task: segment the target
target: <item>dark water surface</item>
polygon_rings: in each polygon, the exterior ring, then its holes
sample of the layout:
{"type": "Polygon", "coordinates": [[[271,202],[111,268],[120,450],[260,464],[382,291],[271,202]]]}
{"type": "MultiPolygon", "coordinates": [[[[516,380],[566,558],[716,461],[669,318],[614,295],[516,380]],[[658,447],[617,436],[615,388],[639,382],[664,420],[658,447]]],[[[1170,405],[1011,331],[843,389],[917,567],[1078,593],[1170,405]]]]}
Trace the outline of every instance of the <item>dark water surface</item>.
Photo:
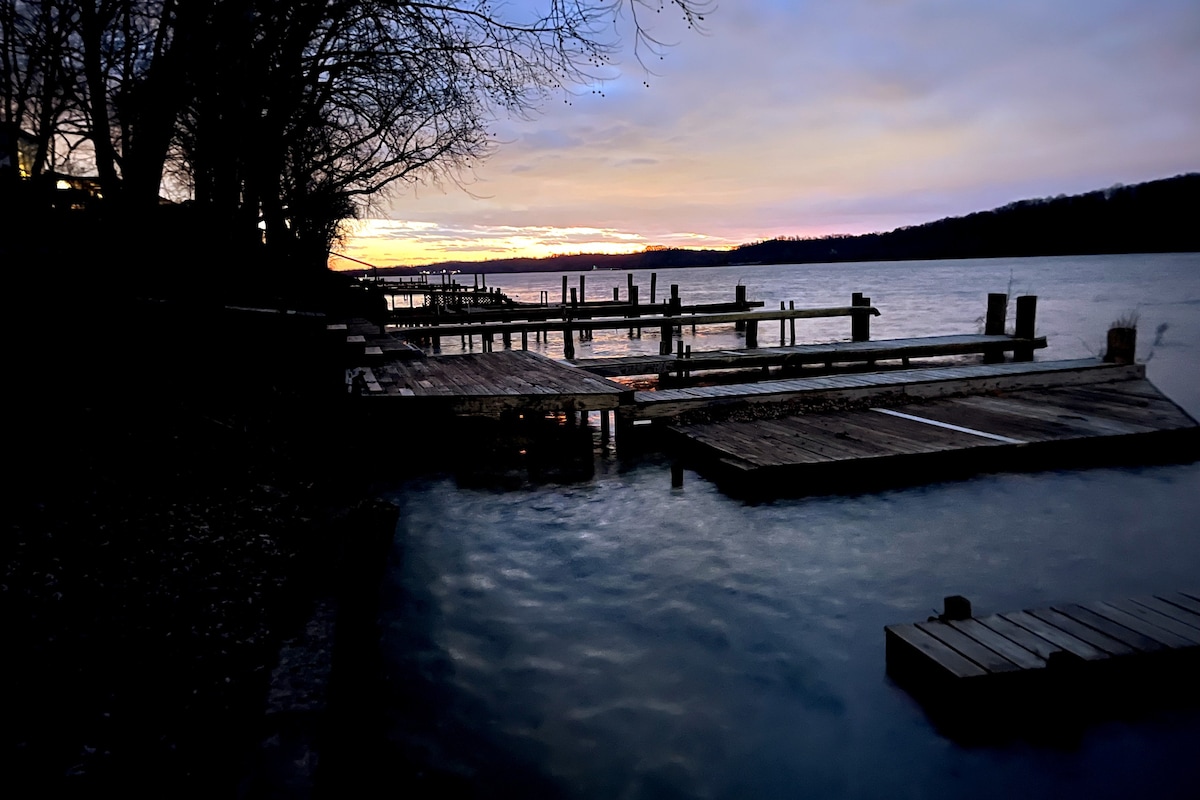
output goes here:
{"type": "MultiPolygon", "coordinates": [[[[977,614],[1200,587],[1200,464],[996,475],[880,493],[747,504],[728,498],[695,473],[673,490],[668,462],[651,456],[630,465],[598,453],[596,475],[588,482],[504,491],[463,487],[443,476],[403,483],[388,494],[402,509],[384,611],[392,742],[434,770],[459,776],[478,796],[599,798],[1200,797],[1200,710],[1165,711],[1093,725],[1074,741],[1049,743],[1021,739],[970,747],[942,735],[919,706],[885,675],[883,626],[925,618],[950,594],[968,595],[977,614]]],[[[1153,382],[1194,416],[1200,416],[1200,255],[1167,255],[659,271],[659,294],[679,283],[685,303],[730,299],[739,280],[753,299],[795,301],[797,306],[844,305],[852,291],[865,292],[883,313],[873,323],[872,338],[974,332],[989,290],[1039,294],[1039,332],[1050,340],[1038,360],[1098,355],[1109,323],[1128,312],[1139,315],[1139,353],[1153,382]]],[[[559,295],[561,275],[489,276],[507,292],[559,295]]],[[[619,352],[632,343],[623,331],[583,344],[579,357],[619,352]]],[[[588,273],[598,298],[625,284],[625,273],[588,273]]],[[[802,322],[800,339],[848,338],[844,319],[822,334],[802,322]]],[[[730,330],[711,333],[696,349],[737,344],[730,330]]],[[[656,353],[658,341],[646,334],[632,347],[656,353]]],[[[649,275],[634,273],[645,297],[649,275]]]]}

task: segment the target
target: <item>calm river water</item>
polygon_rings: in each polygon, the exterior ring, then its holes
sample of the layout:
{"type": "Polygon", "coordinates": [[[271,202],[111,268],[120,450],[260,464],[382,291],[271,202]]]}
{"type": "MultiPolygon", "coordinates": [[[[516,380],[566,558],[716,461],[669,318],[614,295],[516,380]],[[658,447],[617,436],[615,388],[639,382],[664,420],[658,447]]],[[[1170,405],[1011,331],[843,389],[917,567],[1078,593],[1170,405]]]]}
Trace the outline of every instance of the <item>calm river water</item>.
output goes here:
{"type": "MultiPolygon", "coordinates": [[[[747,504],[726,497],[697,474],[672,490],[669,464],[652,456],[631,465],[599,454],[593,480],[504,491],[463,487],[439,475],[396,485],[385,493],[402,509],[383,609],[391,744],[408,757],[459,777],[481,797],[654,798],[927,798],[1200,797],[1200,710],[1169,711],[1093,725],[1071,744],[1015,740],[988,746],[963,746],[940,734],[921,708],[885,675],[883,626],[925,619],[949,593],[969,596],[977,614],[1200,587],[1200,464],[996,475],[879,493],[747,504]]],[[[677,283],[685,303],[732,300],[737,283],[769,307],[846,305],[853,291],[866,293],[883,314],[872,321],[872,338],[977,332],[988,292],[1038,295],[1038,333],[1049,339],[1037,360],[1099,355],[1110,323],[1127,314],[1138,315],[1138,355],[1153,382],[1194,417],[1200,417],[1200,254],[1154,255],[659,270],[658,300],[677,283]]],[[[561,273],[489,276],[490,282],[527,301],[561,296],[561,273]]],[[[579,357],[658,349],[657,332],[648,330],[640,340],[618,331],[579,345],[579,357]]],[[[846,339],[849,320],[798,322],[798,340],[846,339]]],[[[610,298],[627,273],[593,272],[585,274],[589,299],[610,298]]],[[[737,344],[731,326],[684,342],[699,350],[737,344]]],[[[649,272],[634,272],[643,300],[649,295],[649,272]]],[[[769,323],[760,330],[760,345],[778,342],[769,323]]],[[[557,358],[561,341],[537,344],[557,358]]]]}

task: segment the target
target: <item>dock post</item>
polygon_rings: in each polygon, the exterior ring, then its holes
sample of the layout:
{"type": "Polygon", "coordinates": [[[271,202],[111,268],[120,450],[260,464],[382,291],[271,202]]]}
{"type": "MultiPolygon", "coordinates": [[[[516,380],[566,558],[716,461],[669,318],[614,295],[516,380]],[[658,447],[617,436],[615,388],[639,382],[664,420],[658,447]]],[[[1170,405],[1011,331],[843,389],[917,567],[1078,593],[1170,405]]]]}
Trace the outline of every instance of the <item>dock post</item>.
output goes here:
{"type": "MultiPolygon", "coordinates": [[[[1018,297],[1016,301],[1016,312],[1015,335],[1018,339],[1033,340],[1035,333],[1035,324],[1037,297],[1033,295],[1024,295],[1018,297]]],[[[1033,345],[1022,345],[1014,350],[1014,361],[1033,361],[1033,345]]]]}
{"type": "Polygon", "coordinates": [[[573,334],[573,330],[569,320],[564,323],[563,333],[564,357],[569,360],[575,359],[575,348],[573,334]]]}
{"type": "Polygon", "coordinates": [[[619,287],[613,287],[613,302],[615,303],[619,302],[619,287]]]}
{"type": "MultiPolygon", "coordinates": [[[[780,332],[779,339],[779,345],[782,346],[786,345],[786,321],[782,313],[779,322],[779,328],[780,332]]],[[[785,305],[784,301],[780,301],[780,308],[781,312],[785,311],[785,305]]]]}
{"type": "Polygon", "coordinates": [[[972,618],[972,611],[971,604],[968,598],[960,595],[945,596],[942,616],[945,620],[962,621],[967,620],[972,618]]]}
{"type": "MultiPolygon", "coordinates": [[[[997,336],[1004,335],[1005,331],[1008,297],[1006,293],[989,293],[987,297],[987,306],[984,330],[984,335],[997,336]]],[[[1002,351],[984,352],[983,363],[995,363],[1004,361],[1004,355],[1002,351]]]]}
{"type": "MultiPolygon", "coordinates": [[[[671,295],[669,303],[669,315],[676,318],[682,317],[682,307],[678,284],[671,284],[671,295]]],[[[676,326],[676,330],[682,334],[682,326],[676,326]]]]}
{"type": "Polygon", "coordinates": [[[564,306],[567,304],[568,290],[568,278],[565,274],[562,277],[562,303],[564,306]]]}
{"type": "Polygon", "coordinates": [[[669,319],[670,310],[670,303],[664,303],[663,317],[664,322],[660,327],[660,346],[659,351],[660,355],[669,355],[671,352],[672,328],[670,324],[664,320],[669,319]]]}
{"type": "Polygon", "coordinates": [[[511,349],[512,344],[512,340],[511,331],[507,330],[502,331],[502,342],[505,349],[511,349]]]}
{"type": "Polygon", "coordinates": [[[611,437],[610,422],[610,411],[606,409],[599,412],[600,418],[600,427],[601,441],[606,444],[607,444],[611,437]]]}
{"type": "Polygon", "coordinates": [[[585,290],[586,280],[585,276],[581,274],[579,277],[579,301],[581,304],[586,303],[585,296],[585,290]]]}
{"type": "MultiPolygon", "coordinates": [[[[796,321],[794,317],[789,320],[790,326],[790,345],[794,346],[796,343],[796,321]]],[[[794,310],[795,306],[794,301],[789,301],[789,310],[794,310]]]]}
{"type": "MultiPolygon", "coordinates": [[[[738,311],[746,310],[746,287],[739,283],[735,288],[735,302],[738,311]]],[[[746,325],[745,321],[735,321],[735,331],[745,330],[746,325]]]]}
{"type": "Polygon", "coordinates": [[[521,335],[521,350],[528,350],[528,331],[522,328],[521,335]]]}
{"type": "Polygon", "coordinates": [[[671,482],[672,488],[682,488],[684,484],[684,471],[682,465],[676,462],[672,462],[671,469],[671,482]]]}
{"type": "Polygon", "coordinates": [[[649,302],[653,305],[656,301],[656,285],[657,277],[656,273],[652,272],[650,280],[650,293],[649,302]]]}
{"type": "MultiPolygon", "coordinates": [[[[638,311],[639,293],[639,286],[631,284],[629,288],[630,296],[630,300],[632,307],[630,314],[631,317],[641,317],[639,309],[638,311]]],[[[641,338],[641,326],[630,330],[630,337],[641,338]]]]}
{"type": "MultiPolygon", "coordinates": [[[[869,341],[870,337],[870,318],[869,313],[853,313],[852,320],[852,342],[869,341]]],[[[855,307],[869,307],[871,303],[870,298],[866,297],[860,292],[856,292],[852,294],[851,305],[855,307]]]]}
{"type": "Polygon", "coordinates": [[[1107,331],[1107,350],[1103,358],[1105,363],[1126,364],[1135,364],[1136,340],[1137,327],[1128,327],[1115,325],[1107,331]]]}
{"type": "Polygon", "coordinates": [[[757,348],[758,344],[757,338],[758,328],[758,324],[757,320],[749,320],[745,322],[745,344],[747,348],[757,348]]]}

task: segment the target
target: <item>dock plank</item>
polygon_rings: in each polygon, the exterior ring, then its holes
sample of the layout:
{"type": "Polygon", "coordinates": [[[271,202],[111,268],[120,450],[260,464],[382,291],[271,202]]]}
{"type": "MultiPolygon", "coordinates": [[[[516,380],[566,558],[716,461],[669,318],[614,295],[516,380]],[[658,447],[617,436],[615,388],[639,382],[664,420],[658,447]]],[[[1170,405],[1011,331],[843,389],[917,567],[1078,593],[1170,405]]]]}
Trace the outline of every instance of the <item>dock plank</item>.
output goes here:
{"type": "Polygon", "coordinates": [[[968,659],[936,638],[912,624],[889,625],[885,630],[888,636],[901,641],[933,662],[951,676],[955,678],[968,678],[985,676],[988,672],[974,662],[968,659]]]}

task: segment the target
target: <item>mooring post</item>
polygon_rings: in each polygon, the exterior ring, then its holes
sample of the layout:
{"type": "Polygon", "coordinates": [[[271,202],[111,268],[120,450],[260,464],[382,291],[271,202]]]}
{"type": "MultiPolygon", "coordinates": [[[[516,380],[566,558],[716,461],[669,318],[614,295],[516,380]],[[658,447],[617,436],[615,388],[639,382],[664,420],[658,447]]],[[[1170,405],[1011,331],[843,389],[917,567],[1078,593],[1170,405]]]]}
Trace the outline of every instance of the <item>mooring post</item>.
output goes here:
{"type": "MultiPolygon", "coordinates": [[[[635,318],[640,317],[640,311],[638,310],[639,296],[639,286],[631,284],[629,288],[631,305],[630,316],[635,318]]],[[[632,337],[641,338],[641,326],[629,330],[632,337]]]]}
{"type": "Polygon", "coordinates": [[[1137,330],[1135,326],[1114,325],[1107,332],[1107,350],[1103,358],[1104,362],[1124,365],[1135,363],[1136,343],[1137,330]]]}
{"type": "MultiPolygon", "coordinates": [[[[739,283],[735,288],[735,303],[738,311],[746,310],[746,287],[739,283]]],[[[746,326],[745,321],[735,321],[735,331],[745,330],[746,326]]]]}
{"type": "Polygon", "coordinates": [[[564,324],[563,333],[564,357],[568,360],[573,360],[575,357],[575,348],[573,336],[573,330],[568,317],[564,324]]]}
{"type": "MultiPolygon", "coordinates": [[[[987,306],[984,329],[984,335],[999,336],[1005,334],[1008,298],[1006,293],[989,293],[987,297],[987,306]]],[[[985,351],[983,358],[984,363],[995,363],[1004,361],[1003,350],[985,351]]]]}
{"type": "Polygon", "coordinates": [[[944,621],[963,621],[971,619],[972,615],[972,610],[970,601],[965,596],[957,595],[944,597],[944,608],[941,616],[944,621]]]}
{"type": "MultiPolygon", "coordinates": [[[[868,312],[857,312],[852,315],[852,341],[869,341],[870,337],[870,316],[868,312]]],[[[860,292],[856,292],[852,294],[851,305],[855,307],[870,307],[870,298],[866,297],[860,292]]]]}
{"type": "Polygon", "coordinates": [[[668,355],[671,353],[672,327],[668,321],[670,304],[664,301],[662,315],[663,323],[660,327],[660,346],[659,351],[660,355],[668,355]]]}
{"type": "Polygon", "coordinates": [[[610,420],[610,411],[606,409],[599,412],[600,416],[600,427],[601,441],[607,444],[611,437],[610,420]]]}
{"type": "MultiPolygon", "coordinates": [[[[790,326],[790,343],[793,347],[796,343],[796,321],[794,317],[789,320],[790,326]]],[[[789,310],[794,310],[795,306],[794,301],[789,301],[789,310]]]]}
{"type": "Polygon", "coordinates": [[[749,320],[745,322],[745,343],[747,348],[757,348],[758,344],[757,338],[758,328],[758,324],[757,320],[749,320]]]}
{"type": "MultiPolygon", "coordinates": [[[[1035,325],[1037,297],[1033,295],[1022,295],[1016,299],[1016,309],[1015,335],[1018,339],[1031,340],[1035,337],[1035,325]]],[[[1032,344],[1027,345],[1023,344],[1014,350],[1014,361],[1032,361],[1034,350],[1032,344]]]]}
{"type": "MultiPolygon", "coordinates": [[[[669,303],[669,315],[675,318],[680,318],[682,315],[682,309],[678,286],[677,284],[671,284],[671,295],[669,303]]],[[[676,327],[676,330],[682,333],[681,325],[676,327]]]]}
{"type": "Polygon", "coordinates": [[[525,329],[521,329],[521,350],[528,350],[528,331],[525,329]]]}
{"type": "Polygon", "coordinates": [[[677,362],[677,376],[680,380],[684,377],[685,373],[683,365],[684,353],[684,344],[681,339],[677,344],[676,360],[677,362]]]}
{"type": "Polygon", "coordinates": [[[568,278],[565,274],[562,277],[562,304],[565,306],[567,302],[568,292],[568,278]]]}
{"type": "Polygon", "coordinates": [[[586,279],[584,275],[579,275],[579,302],[582,304],[586,303],[585,295],[585,291],[586,279]]]}
{"type": "Polygon", "coordinates": [[[656,301],[656,283],[657,277],[656,273],[652,272],[650,280],[650,293],[649,302],[653,305],[656,301]]]}
{"type": "Polygon", "coordinates": [[[615,303],[619,302],[619,287],[613,287],[613,302],[615,303]]]}
{"type": "MultiPolygon", "coordinates": [[[[779,345],[783,347],[786,343],[786,320],[782,314],[779,321],[779,345]]],[[[785,311],[785,305],[784,301],[780,301],[780,310],[781,312],[785,311]]]]}
{"type": "Polygon", "coordinates": [[[671,469],[671,480],[672,488],[682,488],[684,484],[684,473],[682,465],[676,462],[672,462],[671,469]]]}

